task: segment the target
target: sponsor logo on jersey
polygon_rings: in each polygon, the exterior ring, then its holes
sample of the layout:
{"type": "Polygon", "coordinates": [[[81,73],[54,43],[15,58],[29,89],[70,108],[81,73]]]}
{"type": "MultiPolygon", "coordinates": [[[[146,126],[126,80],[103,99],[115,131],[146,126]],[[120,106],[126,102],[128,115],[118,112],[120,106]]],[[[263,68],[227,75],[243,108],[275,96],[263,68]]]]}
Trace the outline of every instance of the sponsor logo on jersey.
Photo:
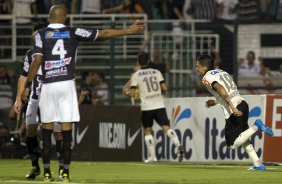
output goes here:
{"type": "Polygon", "coordinates": [[[70,38],[70,33],[68,31],[62,32],[51,31],[47,31],[46,33],[45,31],[45,38],[52,38],[59,39],[66,38],[70,38]]]}
{"type": "Polygon", "coordinates": [[[77,28],[75,32],[75,34],[80,36],[83,37],[87,37],[91,36],[92,32],[93,31],[86,30],[81,28],[77,28]]]}
{"type": "Polygon", "coordinates": [[[63,75],[67,75],[68,73],[67,68],[66,67],[62,67],[62,68],[51,70],[46,72],[45,78],[47,78],[63,75]]]}
{"type": "Polygon", "coordinates": [[[149,75],[155,74],[158,72],[155,70],[141,70],[138,74],[140,75],[138,76],[149,75]]]}
{"type": "Polygon", "coordinates": [[[69,65],[71,61],[72,57],[69,57],[64,59],[52,61],[45,61],[45,70],[50,70],[55,68],[59,68],[65,66],[65,65],[69,65]]]}

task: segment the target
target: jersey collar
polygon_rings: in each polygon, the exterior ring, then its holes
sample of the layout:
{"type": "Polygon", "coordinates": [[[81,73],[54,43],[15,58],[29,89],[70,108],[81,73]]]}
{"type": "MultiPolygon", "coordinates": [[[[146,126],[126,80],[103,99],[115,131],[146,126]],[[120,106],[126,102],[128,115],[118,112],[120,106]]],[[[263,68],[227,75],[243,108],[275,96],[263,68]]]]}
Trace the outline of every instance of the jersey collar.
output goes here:
{"type": "Polygon", "coordinates": [[[47,26],[50,28],[57,29],[65,27],[65,25],[64,24],[56,23],[52,23],[47,26]]]}

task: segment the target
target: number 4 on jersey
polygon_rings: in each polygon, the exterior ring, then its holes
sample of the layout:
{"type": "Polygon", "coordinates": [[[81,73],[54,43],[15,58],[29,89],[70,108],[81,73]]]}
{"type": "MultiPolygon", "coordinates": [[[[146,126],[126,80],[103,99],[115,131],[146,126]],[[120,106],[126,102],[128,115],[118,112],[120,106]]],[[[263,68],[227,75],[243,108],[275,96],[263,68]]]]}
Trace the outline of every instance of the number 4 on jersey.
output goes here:
{"type": "Polygon", "coordinates": [[[67,54],[67,52],[64,48],[64,43],[63,39],[58,39],[52,50],[52,55],[60,55],[60,59],[64,59],[66,54],[67,54]]]}

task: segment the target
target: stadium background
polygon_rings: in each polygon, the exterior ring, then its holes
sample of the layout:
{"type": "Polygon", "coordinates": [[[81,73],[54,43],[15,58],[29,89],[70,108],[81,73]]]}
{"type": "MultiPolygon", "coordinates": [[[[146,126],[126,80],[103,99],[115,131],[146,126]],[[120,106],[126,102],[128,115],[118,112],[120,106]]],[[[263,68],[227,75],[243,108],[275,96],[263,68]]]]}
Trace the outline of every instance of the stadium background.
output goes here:
{"type": "MultiPolygon", "coordinates": [[[[74,159],[80,160],[141,161],[145,155],[146,151],[143,147],[140,124],[138,107],[131,106],[131,100],[122,94],[122,87],[128,81],[135,65],[137,55],[142,48],[145,39],[146,43],[145,51],[150,53],[153,59],[154,50],[158,50],[160,63],[164,62],[163,54],[167,52],[170,65],[170,70],[164,74],[171,90],[165,95],[169,98],[180,98],[175,100],[175,104],[167,103],[172,123],[177,123],[177,114],[171,114],[173,108],[181,107],[184,111],[188,106],[182,103],[187,100],[187,104],[191,103],[200,96],[208,96],[207,92],[200,83],[194,69],[195,59],[198,54],[206,53],[221,57],[219,67],[231,73],[235,79],[242,94],[250,94],[255,95],[249,103],[259,106],[261,111],[260,117],[266,120],[272,119],[276,122],[269,122],[270,127],[278,129],[278,137],[266,141],[274,143],[281,140],[281,103],[279,95],[275,96],[278,100],[274,107],[268,100],[272,96],[262,96],[258,94],[281,94],[282,84],[281,76],[282,56],[281,48],[282,44],[281,36],[282,26],[279,15],[279,1],[273,1],[275,16],[262,20],[258,17],[254,20],[235,19],[231,21],[223,20],[181,19],[162,19],[158,14],[154,3],[153,19],[148,19],[147,14],[70,14],[67,24],[71,26],[82,26],[96,28],[127,28],[137,17],[150,25],[150,29],[142,35],[129,36],[103,42],[87,43],[82,43],[78,49],[77,56],[76,79],[79,94],[82,81],[82,73],[86,71],[104,73],[109,87],[109,96],[108,100],[111,105],[105,106],[81,105],[82,122],[74,130],[74,138],[77,144],[74,151],[74,159]],[[238,76],[238,59],[246,60],[247,51],[254,51],[256,55],[256,62],[270,69],[270,74],[253,76],[238,76]],[[116,140],[108,136],[109,132],[116,133],[116,140]],[[135,134],[135,142],[128,142],[135,134]],[[270,113],[266,113],[270,108],[274,109],[270,113]],[[92,130],[97,132],[91,135],[92,130]],[[85,155],[79,154],[79,152],[85,153],[85,155]],[[107,142],[101,140],[112,140],[107,142]],[[89,147],[90,143],[94,147],[89,147]],[[94,140],[96,144],[92,144],[94,140]]],[[[15,99],[17,80],[20,74],[25,51],[31,48],[31,34],[32,23],[41,20],[46,20],[47,15],[27,16],[32,21],[28,24],[17,24],[17,17],[12,14],[0,14],[1,23],[0,34],[0,65],[6,67],[6,72],[11,78],[12,91],[3,91],[7,104],[15,99]]],[[[172,149],[167,147],[171,145],[165,138],[159,139],[165,135],[158,134],[158,127],[155,127],[155,138],[160,141],[159,159],[175,161],[172,149]]],[[[248,161],[245,157],[233,159],[224,156],[215,159],[203,158],[192,161],[248,161]]],[[[16,122],[9,119],[9,123],[1,122],[11,131],[15,129],[16,122]]],[[[260,135],[255,135],[259,138],[258,149],[265,147],[264,138],[260,135]]],[[[14,150],[5,155],[2,148],[2,157],[19,157],[22,155],[12,154],[14,150]]],[[[223,126],[221,116],[216,116],[219,120],[216,125],[220,127],[218,131],[222,133],[223,126]]],[[[199,113],[193,115],[197,117],[202,116],[201,112],[207,111],[202,107],[200,107],[199,113]]],[[[200,123],[206,130],[205,119],[195,123],[200,123]]],[[[278,156],[276,159],[266,161],[281,162],[282,158],[278,156]]],[[[185,132],[188,126],[181,126],[181,131],[185,132]]],[[[212,119],[208,112],[203,117],[212,119]]],[[[186,152],[189,152],[190,145],[188,140],[186,152]]],[[[221,114],[218,110],[210,114],[221,114]]],[[[204,139],[205,132],[202,132],[203,137],[198,139],[204,139]]],[[[212,145],[212,140],[206,144],[212,145]]],[[[184,120],[188,115],[184,113],[184,120]]],[[[1,107],[5,106],[2,100],[1,107]]],[[[191,139],[188,132],[186,136],[191,139]]],[[[281,149],[277,154],[282,154],[281,149]]],[[[199,101],[204,101],[203,97],[199,101]]]]}

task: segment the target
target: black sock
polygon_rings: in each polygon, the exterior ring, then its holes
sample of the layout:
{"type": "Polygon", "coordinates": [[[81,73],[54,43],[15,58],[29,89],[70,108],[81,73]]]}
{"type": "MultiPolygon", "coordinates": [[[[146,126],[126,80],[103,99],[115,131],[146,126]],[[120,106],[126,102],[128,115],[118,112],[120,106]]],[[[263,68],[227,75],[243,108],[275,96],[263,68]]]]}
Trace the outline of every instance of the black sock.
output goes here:
{"type": "Polygon", "coordinates": [[[64,169],[64,173],[68,173],[69,171],[69,167],[71,160],[71,148],[72,134],[72,130],[67,130],[69,131],[62,131],[63,139],[63,157],[64,169]]]}
{"type": "Polygon", "coordinates": [[[38,150],[38,141],[37,136],[33,137],[27,137],[26,142],[28,153],[30,155],[31,163],[32,161],[32,166],[34,166],[39,167],[38,160],[39,155],[38,150]]]}
{"type": "Polygon", "coordinates": [[[63,168],[63,153],[62,144],[62,140],[57,140],[56,143],[56,151],[57,157],[59,164],[60,169],[63,168]]]}
{"type": "Polygon", "coordinates": [[[43,128],[42,131],[42,139],[43,143],[42,154],[42,158],[44,170],[45,174],[47,172],[50,172],[50,160],[52,144],[51,141],[52,130],[46,129],[43,128]]]}

